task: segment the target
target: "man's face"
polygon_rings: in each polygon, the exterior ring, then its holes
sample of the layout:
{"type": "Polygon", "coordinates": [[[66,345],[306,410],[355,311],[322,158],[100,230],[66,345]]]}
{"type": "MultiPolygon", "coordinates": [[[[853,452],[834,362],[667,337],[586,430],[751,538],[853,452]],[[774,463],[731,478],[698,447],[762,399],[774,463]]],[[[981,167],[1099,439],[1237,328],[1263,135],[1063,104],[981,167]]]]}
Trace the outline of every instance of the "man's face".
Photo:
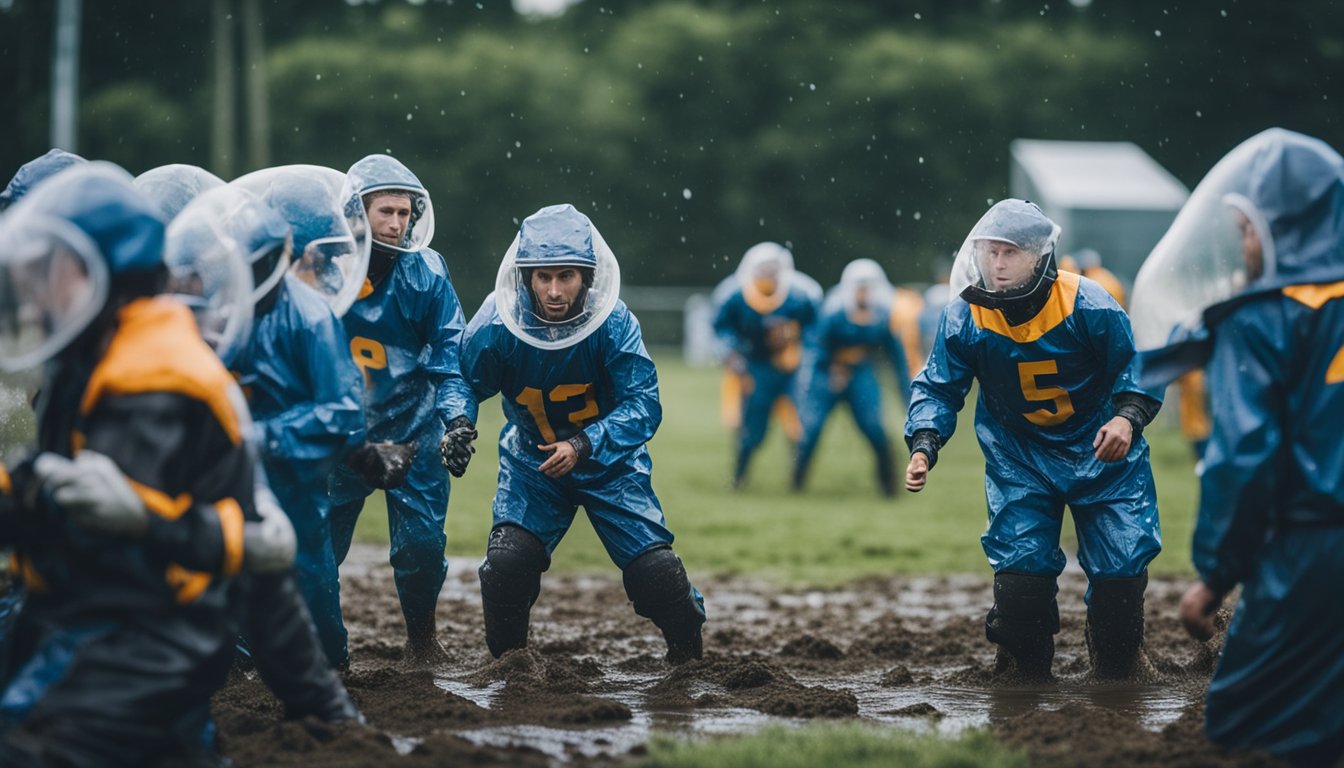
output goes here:
{"type": "Polygon", "coordinates": [[[412,210],[410,194],[402,192],[393,193],[376,193],[368,200],[366,209],[370,227],[375,240],[386,245],[400,246],[409,225],[412,210]]]}
{"type": "Polygon", "coordinates": [[[780,266],[773,262],[766,262],[756,266],[753,272],[752,285],[757,292],[765,296],[773,296],[779,287],[780,266]]]}
{"type": "Polygon", "coordinates": [[[978,247],[980,267],[983,274],[986,288],[991,291],[1000,292],[1024,287],[1034,273],[1039,257],[1034,253],[1023,250],[1010,243],[992,240],[980,241],[978,247]]]}
{"type": "Polygon", "coordinates": [[[574,314],[573,310],[583,287],[582,275],[579,269],[572,267],[559,267],[555,268],[534,268],[531,277],[531,290],[541,308],[543,319],[552,322],[563,321],[574,314]]]}
{"type": "Polygon", "coordinates": [[[1263,246],[1256,230],[1249,218],[1237,210],[1236,216],[1239,229],[1243,257],[1246,265],[1248,281],[1254,281],[1263,275],[1263,246]]]}

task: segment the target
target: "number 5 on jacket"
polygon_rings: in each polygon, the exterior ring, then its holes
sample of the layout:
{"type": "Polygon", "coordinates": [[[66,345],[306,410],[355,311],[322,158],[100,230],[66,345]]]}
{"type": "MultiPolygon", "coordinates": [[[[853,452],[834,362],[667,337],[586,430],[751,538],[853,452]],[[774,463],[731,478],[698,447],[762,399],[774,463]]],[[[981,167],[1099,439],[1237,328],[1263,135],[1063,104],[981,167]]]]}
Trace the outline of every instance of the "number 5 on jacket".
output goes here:
{"type": "Polygon", "coordinates": [[[1075,414],[1068,392],[1062,388],[1053,386],[1038,387],[1036,381],[1038,376],[1059,373],[1056,360],[1043,361],[1018,363],[1018,369],[1021,388],[1026,400],[1030,402],[1053,402],[1055,408],[1054,412],[1043,408],[1024,414],[1029,421],[1040,426],[1055,426],[1061,424],[1075,414]]]}

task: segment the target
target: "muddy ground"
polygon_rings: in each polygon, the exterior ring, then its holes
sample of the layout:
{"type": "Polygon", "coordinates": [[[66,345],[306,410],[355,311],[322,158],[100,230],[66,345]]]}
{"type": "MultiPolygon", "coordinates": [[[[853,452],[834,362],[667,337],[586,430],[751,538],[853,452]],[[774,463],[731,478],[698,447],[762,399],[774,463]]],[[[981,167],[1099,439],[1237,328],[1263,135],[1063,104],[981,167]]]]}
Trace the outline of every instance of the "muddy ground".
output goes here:
{"type": "Polygon", "coordinates": [[[403,626],[384,549],[358,545],[342,570],[342,590],[353,656],[345,682],[370,722],[368,727],[331,728],[314,722],[281,722],[279,705],[256,679],[237,673],[214,701],[222,750],[239,765],[409,766],[428,765],[608,766],[638,759],[653,732],[696,736],[749,731],[771,724],[842,718],[948,735],[971,727],[988,727],[1003,743],[1029,751],[1042,766],[1273,766],[1264,755],[1225,755],[1206,742],[1201,731],[1203,691],[1211,671],[1216,647],[1187,639],[1175,618],[1182,583],[1153,579],[1148,592],[1147,627],[1152,679],[1122,685],[1091,682],[1083,638],[1082,575],[1066,573],[1061,580],[1061,620],[1054,686],[1021,687],[995,679],[993,650],[983,637],[983,612],[992,599],[988,577],[900,577],[872,579],[831,591],[790,591],[739,579],[698,579],[709,609],[704,660],[674,668],[664,664],[662,639],[651,624],[633,614],[616,571],[597,577],[546,575],[534,615],[530,646],[494,661],[485,649],[474,563],[454,562],[439,604],[439,629],[452,662],[440,668],[415,669],[401,662],[403,626]]]}

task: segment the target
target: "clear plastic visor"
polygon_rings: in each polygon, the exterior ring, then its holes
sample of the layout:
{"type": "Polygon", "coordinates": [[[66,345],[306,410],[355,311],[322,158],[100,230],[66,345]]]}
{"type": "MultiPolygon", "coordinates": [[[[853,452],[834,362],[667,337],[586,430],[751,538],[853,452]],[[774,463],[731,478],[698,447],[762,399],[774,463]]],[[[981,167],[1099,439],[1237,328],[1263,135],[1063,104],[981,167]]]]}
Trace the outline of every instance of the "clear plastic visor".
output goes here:
{"type": "Polygon", "coordinates": [[[21,220],[10,219],[0,224],[0,369],[15,373],[35,368],[57,354],[84,330],[100,311],[107,300],[109,279],[105,263],[95,244],[81,231],[66,221],[28,215],[21,220]]]}
{"type": "Polygon", "coordinates": [[[252,281],[245,248],[226,233],[223,224],[213,217],[213,208],[192,203],[171,222],[166,233],[165,260],[169,270],[168,292],[192,308],[202,336],[226,364],[230,363],[247,342],[253,317],[252,281]]]}
{"type": "MultiPolygon", "coordinates": [[[[373,205],[380,193],[396,194],[403,193],[410,195],[411,213],[409,223],[398,244],[379,243],[395,250],[410,253],[417,253],[430,245],[434,232],[435,221],[432,202],[426,191],[393,186],[385,186],[372,189],[363,193],[361,197],[368,201],[368,205],[373,205]]],[[[366,207],[366,213],[369,217],[371,227],[378,214],[366,207]]]]}
{"type": "Polygon", "coordinates": [[[329,168],[307,165],[291,165],[257,171],[231,182],[252,192],[283,216],[293,227],[296,245],[302,237],[309,238],[303,252],[294,255],[290,270],[299,278],[319,292],[337,315],[342,316],[355,301],[367,273],[371,241],[367,217],[362,204],[345,196],[346,178],[344,174],[329,168]]]}
{"type": "Polygon", "coordinates": [[[1247,141],[1219,162],[1196,188],[1175,219],[1171,227],[1154,248],[1136,276],[1130,310],[1137,349],[1141,351],[1165,347],[1174,336],[1199,326],[1204,310],[1241,292],[1258,278],[1273,275],[1275,264],[1274,247],[1265,219],[1249,199],[1251,162],[1260,146],[1247,141]],[[1258,238],[1259,250],[1248,258],[1247,247],[1258,238]]]}
{"type": "Polygon", "coordinates": [[[602,325],[613,310],[619,297],[620,283],[619,265],[609,247],[594,226],[592,230],[592,239],[596,260],[591,287],[580,287],[576,298],[580,305],[575,313],[563,320],[548,320],[536,299],[529,277],[536,269],[557,272],[572,268],[582,274],[583,267],[564,264],[519,266],[516,261],[519,242],[517,235],[506,253],[497,276],[495,291],[496,310],[506,328],[517,337],[532,346],[543,349],[558,349],[572,346],[590,335],[602,325]]]}

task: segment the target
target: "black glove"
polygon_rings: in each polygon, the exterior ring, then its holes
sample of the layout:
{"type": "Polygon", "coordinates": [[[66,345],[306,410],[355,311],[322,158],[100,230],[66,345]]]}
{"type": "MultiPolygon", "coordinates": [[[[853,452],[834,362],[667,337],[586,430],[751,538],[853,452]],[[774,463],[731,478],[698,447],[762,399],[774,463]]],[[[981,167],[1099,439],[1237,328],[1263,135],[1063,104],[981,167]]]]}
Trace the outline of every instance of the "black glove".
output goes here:
{"type": "Polygon", "coordinates": [[[443,465],[453,477],[462,477],[475,450],[473,442],[479,435],[474,425],[467,416],[459,416],[450,421],[439,446],[443,465]]]}
{"type": "Polygon", "coordinates": [[[346,465],[352,469],[369,485],[379,489],[393,489],[403,484],[411,466],[415,450],[414,443],[396,444],[389,442],[381,443],[366,443],[351,453],[345,460],[346,465]]]}

